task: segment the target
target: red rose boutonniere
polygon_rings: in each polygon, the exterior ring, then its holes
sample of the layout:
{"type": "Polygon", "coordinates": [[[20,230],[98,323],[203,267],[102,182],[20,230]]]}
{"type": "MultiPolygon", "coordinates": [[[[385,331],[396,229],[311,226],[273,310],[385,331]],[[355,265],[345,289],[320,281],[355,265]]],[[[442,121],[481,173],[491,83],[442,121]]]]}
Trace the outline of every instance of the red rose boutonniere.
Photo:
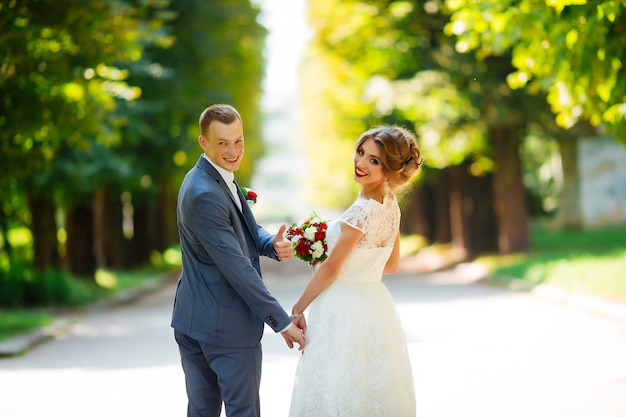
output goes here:
{"type": "Polygon", "coordinates": [[[250,206],[256,203],[257,201],[258,195],[253,191],[249,188],[245,187],[241,186],[243,187],[240,187],[243,194],[246,200],[250,206]]]}

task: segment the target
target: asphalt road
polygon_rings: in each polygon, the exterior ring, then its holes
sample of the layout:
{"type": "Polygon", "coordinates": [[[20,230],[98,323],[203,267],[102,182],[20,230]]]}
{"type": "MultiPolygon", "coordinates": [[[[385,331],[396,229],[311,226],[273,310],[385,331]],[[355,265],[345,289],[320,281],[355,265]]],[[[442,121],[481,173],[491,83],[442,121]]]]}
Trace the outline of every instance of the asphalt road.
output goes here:
{"type": "MultiPolygon", "coordinates": [[[[386,277],[385,281],[395,300],[405,328],[412,362],[419,417],[626,417],[626,321],[597,316],[522,293],[512,293],[474,283],[451,272],[428,274],[400,274],[386,277]]],[[[171,285],[132,304],[74,317],[72,324],[64,333],[19,357],[0,359],[0,417],[185,416],[186,403],[183,376],[169,321],[174,289],[171,285]]],[[[264,364],[261,394],[264,417],[287,417],[293,376],[299,353],[286,347],[282,338],[269,331],[264,337],[264,364]]],[[[289,310],[310,274],[305,264],[295,260],[285,265],[266,264],[265,280],[275,295],[289,310]]]]}

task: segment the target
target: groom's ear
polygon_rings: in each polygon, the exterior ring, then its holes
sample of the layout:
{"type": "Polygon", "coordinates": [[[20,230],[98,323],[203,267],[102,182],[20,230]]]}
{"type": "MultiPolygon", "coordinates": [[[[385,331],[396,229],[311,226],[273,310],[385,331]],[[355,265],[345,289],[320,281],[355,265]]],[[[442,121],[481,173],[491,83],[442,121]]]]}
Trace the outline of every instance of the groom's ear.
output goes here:
{"type": "Polygon", "coordinates": [[[204,136],[200,135],[198,138],[198,142],[203,151],[207,152],[206,151],[207,143],[206,137],[205,139],[204,136]]]}

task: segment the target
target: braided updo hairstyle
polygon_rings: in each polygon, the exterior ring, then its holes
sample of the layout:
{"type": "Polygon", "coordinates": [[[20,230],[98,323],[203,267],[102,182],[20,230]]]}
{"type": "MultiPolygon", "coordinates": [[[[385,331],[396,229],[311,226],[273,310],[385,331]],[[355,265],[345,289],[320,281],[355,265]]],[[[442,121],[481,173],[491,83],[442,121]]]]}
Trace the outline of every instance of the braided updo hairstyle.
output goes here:
{"type": "Polygon", "coordinates": [[[423,162],[422,156],[414,135],[408,130],[402,127],[389,125],[383,125],[371,129],[363,133],[359,138],[356,145],[357,150],[367,139],[372,139],[380,149],[381,153],[381,160],[384,172],[387,174],[387,178],[390,188],[395,191],[400,189],[409,183],[410,181],[419,171],[423,162]]]}

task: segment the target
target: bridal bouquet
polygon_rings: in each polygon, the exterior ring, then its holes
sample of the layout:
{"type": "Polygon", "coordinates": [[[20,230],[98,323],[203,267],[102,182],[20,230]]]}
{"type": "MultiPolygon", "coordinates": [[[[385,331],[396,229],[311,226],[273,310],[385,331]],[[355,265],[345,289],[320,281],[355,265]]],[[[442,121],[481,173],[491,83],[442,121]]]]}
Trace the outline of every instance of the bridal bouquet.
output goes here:
{"type": "Polygon", "coordinates": [[[326,220],[322,220],[314,211],[313,214],[303,220],[298,224],[295,223],[286,230],[286,238],[291,241],[294,256],[304,261],[308,262],[311,266],[318,262],[324,261],[327,257],[327,249],[326,233],[328,225],[326,220]]]}

